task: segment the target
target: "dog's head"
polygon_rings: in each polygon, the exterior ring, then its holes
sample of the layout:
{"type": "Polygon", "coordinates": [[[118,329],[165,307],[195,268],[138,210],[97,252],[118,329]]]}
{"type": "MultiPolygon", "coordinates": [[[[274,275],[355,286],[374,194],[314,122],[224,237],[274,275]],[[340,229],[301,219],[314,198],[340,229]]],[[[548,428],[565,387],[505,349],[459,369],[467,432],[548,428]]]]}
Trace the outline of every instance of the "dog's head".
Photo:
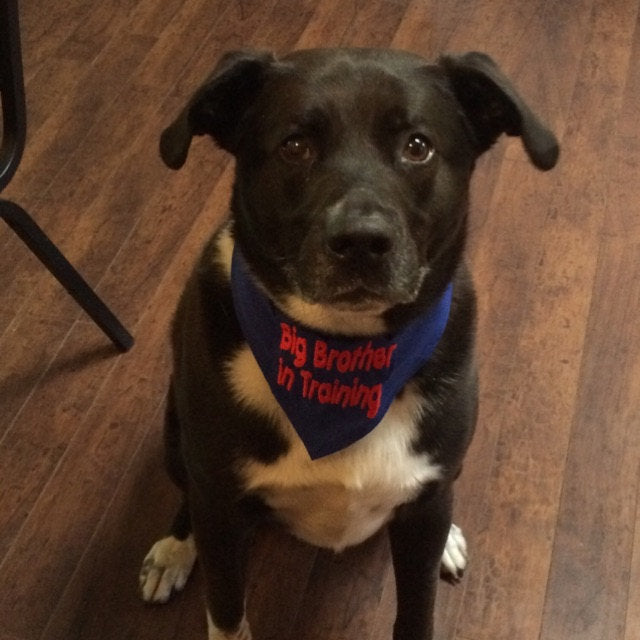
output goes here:
{"type": "Polygon", "coordinates": [[[166,164],[175,170],[184,164],[193,135],[207,134],[237,159],[232,205],[234,235],[254,273],[276,300],[380,315],[397,306],[427,304],[452,278],[464,244],[469,179],[476,160],[502,133],[521,137],[530,161],[542,171],[552,168],[558,157],[558,145],[552,133],[538,120],[490,58],[480,53],[442,57],[433,65],[410,53],[380,50],[332,49],[297,52],[278,60],[272,54],[241,52],[227,54],[161,139],[161,154],[166,164]]]}

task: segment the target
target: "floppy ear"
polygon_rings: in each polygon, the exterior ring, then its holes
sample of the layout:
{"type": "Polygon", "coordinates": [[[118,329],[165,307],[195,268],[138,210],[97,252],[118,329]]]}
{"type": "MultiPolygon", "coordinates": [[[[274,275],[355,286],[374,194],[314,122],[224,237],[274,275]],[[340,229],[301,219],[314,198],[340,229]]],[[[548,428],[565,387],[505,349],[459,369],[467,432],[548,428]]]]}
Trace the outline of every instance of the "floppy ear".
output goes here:
{"type": "Polygon", "coordinates": [[[205,83],[198,89],[177,118],[161,135],[160,144],[160,155],[167,166],[173,169],[180,169],[185,163],[193,135],[209,134],[221,148],[233,153],[236,139],[237,128],[241,119],[262,87],[266,71],[274,59],[272,54],[240,51],[227,53],[220,61],[205,83]]]}
{"type": "Polygon", "coordinates": [[[549,170],[556,164],[559,153],[558,143],[553,133],[535,116],[522,99],[514,87],[489,56],[475,51],[458,56],[450,55],[440,57],[438,62],[444,68],[455,94],[470,122],[476,135],[481,152],[487,150],[503,132],[511,136],[520,136],[529,158],[536,167],[542,170],[549,170]]]}

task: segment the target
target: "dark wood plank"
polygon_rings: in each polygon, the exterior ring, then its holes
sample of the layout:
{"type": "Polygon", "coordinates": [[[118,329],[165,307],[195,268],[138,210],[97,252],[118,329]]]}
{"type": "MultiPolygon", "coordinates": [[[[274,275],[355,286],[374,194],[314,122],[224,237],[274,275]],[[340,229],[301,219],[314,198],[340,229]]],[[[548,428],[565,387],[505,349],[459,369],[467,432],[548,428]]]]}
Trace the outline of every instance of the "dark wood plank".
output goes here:
{"type": "MultiPolygon", "coordinates": [[[[132,461],[130,472],[123,475],[113,498],[99,518],[94,535],[86,537],[86,547],[62,592],[42,635],[46,640],[67,640],[73,638],[111,638],[134,637],[142,640],[162,637],[173,638],[181,624],[181,619],[189,605],[184,600],[198,601],[197,590],[201,586],[197,580],[192,581],[182,596],[170,606],[162,607],[144,606],[138,595],[136,571],[156,535],[163,533],[178,504],[178,495],[157,463],[161,450],[160,430],[153,427],[160,424],[162,417],[159,411],[154,417],[132,461]]],[[[204,616],[202,611],[198,611],[201,624],[204,629],[204,616]]]]}
{"type": "MultiPolygon", "coordinates": [[[[640,219],[636,213],[637,202],[640,201],[640,187],[637,180],[640,152],[640,136],[637,125],[638,104],[640,106],[640,68],[635,64],[630,64],[630,71],[626,86],[625,101],[617,130],[615,159],[610,169],[612,204],[609,219],[612,232],[621,237],[637,242],[640,237],[640,219]]],[[[627,591],[627,604],[624,640],[633,640],[640,628],[640,525],[640,472],[636,470],[635,486],[636,512],[627,526],[635,529],[633,548],[629,569],[628,591],[623,583],[619,593],[627,591]]],[[[640,53],[640,29],[637,22],[634,45],[631,55],[631,60],[637,60],[640,53]]],[[[637,278],[639,248],[637,245],[636,260],[627,265],[629,273],[626,277],[637,278]]],[[[639,407],[637,384],[630,398],[624,401],[631,407],[639,407]]],[[[626,297],[627,293],[616,284],[617,290],[626,297]]],[[[633,375],[635,380],[639,380],[640,374],[637,370],[633,375]]],[[[616,517],[608,526],[616,526],[618,522],[616,517]]],[[[631,419],[637,424],[639,417],[631,415],[631,419]]],[[[626,563],[626,559],[621,553],[619,561],[626,563]]],[[[629,477],[628,482],[634,483],[633,477],[629,477]]],[[[632,320],[630,327],[635,326],[632,320]]],[[[624,327],[625,332],[629,329],[624,327]]]]}
{"type": "Polygon", "coordinates": [[[611,158],[603,172],[598,202],[607,201],[598,255],[598,269],[594,283],[577,400],[551,568],[542,638],[627,639],[638,635],[638,589],[637,554],[640,439],[637,428],[638,420],[640,365],[640,347],[636,320],[640,298],[637,273],[640,250],[640,225],[636,210],[640,195],[637,166],[640,138],[637,129],[637,111],[640,98],[640,75],[635,61],[640,52],[640,38],[637,23],[633,47],[620,47],[621,54],[628,53],[630,62],[621,111],[605,128],[611,158]]]}
{"type": "MultiPolygon", "coordinates": [[[[103,336],[6,228],[0,229],[0,573],[0,639],[206,638],[199,570],[183,594],[167,607],[146,607],[137,600],[137,568],[149,545],[164,532],[178,497],[161,470],[160,427],[168,366],[167,326],[178,294],[204,239],[225,215],[232,174],[231,160],[205,140],[196,140],[186,169],[170,173],[157,158],[157,137],[224,50],[248,46],[279,51],[318,45],[396,46],[434,57],[442,51],[485,50],[495,57],[538,112],[550,121],[564,143],[561,165],[550,175],[533,172],[518,140],[502,140],[479,163],[473,186],[470,255],[480,293],[479,352],[482,396],[479,429],[458,487],[455,514],[467,535],[473,558],[461,586],[440,588],[436,620],[438,638],[636,640],[640,619],[640,534],[637,526],[640,444],[637,432],[640,349],[637,330],[640,239],[637,114],[640,101],[638,0],[507,1],[355,0],[219,0],[108,0],[97,6],[78,0],[25,0],[21,5],[30,130],[25,160],[6,194],[26,206],[135,333],[138,341],[132,353],[117,357],[103,336]]],[[[257,640],[296,638],[389,640],[396,597],[385,535],[340,556],[320,552],[268,528],[257,535],[250,577],[249,614],[257,640]]]]}
{"type": "Polygon", "coordinates": [[[20,534],[4,558],[2,572],[6,588],[0,596],[0,609],[4,626],[10,631],[26,638],[39,637],[83,554],[85,548],[111,499],[114,488],[127,469],[132,455],[156,413],[164,395],[162,387],[169,355],[162,347],[166,333],[166,322],[160,326],[151,319],[152,325],[145,328],[149,337],[146,347],[118,360],[118,367],[110,373],[113,379],[107,390],[99,395],[69,443],[50,480],[20,529],[20,534]],[[25,575],[24,566],[33,569],[25,575]]]}
{"type": "MultiPolygon", "coordinates": [[[[165,272],[165,288],[158,285],[150,307],[144,310],[137,328],[145,337],[143,343],[126,356],[106,361],[108,382],[105,386],[99,370],[95,371],[97,388],[68,389],[78,404],[79,415],[69,412],[57,416],[56,429],[44,431],[38,440],[31,432],[38,418],[25,415],[26,421],[16,423],[6,441],[9,446],[0,452],[8,468],[7,479],[16,489],[2,500],[12,498],[21,508],[9,505],[1,510],[10,517],[3,530],[11,543],[11,535],[21,534],[3,563],[3,573],[10,582],[15,571],[16,586],[0,598],[0,608],[10,620],[22,602],[30,606],[31,614],[17,617],[15,622],[29,625],[28,629],[21,628],[20,633],[33,634],[38,624],[43,624],[70,574],[71,566],[79,560],[85,539],[100,518],[96,510],[88,511],[85,507],[92,503],[94,509],[105,508],[110,499],[114,484],[97,474],[95,455],[100,458],[102,472],[113,478],[126,470],[127,452],[151,423],[159,402],[163,399],[168,375],[167,337],[169,320],[179,292],[190,267],[190,261],[183,256],[194,257],[210,229],[224,215],[226,198],[217,196],[217,206],[198,218],[198,222],[180,247],[183,253],[177,254],[165,272]],[[66,549],[67,561],[75,556],[75,561],[53,570],[45,564],[64,560],[52,552],[50,557],[42,557],[42,572],[49,577],[35,585],[19,578],[22,565],[36,562],[39,556],[31,557],[35,549],[42,551],[41,538],[54,549],[59,545],[66,549]],[[35,600],[44,612],[40,618],[30,601],[39,588],[41,596],[35,600]],[[66,513],[60,513],[56,499],[61,491],[65,496],[66,513]],[[26,448],[26,454],[14,460],[13,453],[26,448]],[[86,483],[74,484],[78,475],[88,478],[86,483]],[[42,519],[52,528],[46,532],[39,525],[42,519]],[[77,527],[68,527],[74,511],[77,527]],[[90,457],[87,453],[93,446],[97,449],[90,457]],[[84,393],[87,405],[81,402],[84,393]],[[115,466],[108,464],[112,457],[115,466]]],[[[32,408],[39,417],[65,387],[64,377],[50,381],[51,388],[45,388],[32,408]]],[[[80,334],[76,339],[86,346],[88,332],[95,336],[96,329],[92,324],[82,323],[77,328],[80,334]]],[[[222,182],[222,189],[228,194],[228,183],[222,182]]]]}
{"type": "MultiPolygon", "coordinates": [[[[288,637],[315,640],[362,637],[367,638],[387,638],[391,636],[393,616],[382,619],[375,615],[379,608],[388,612],[393,593],[385,589],[385,578],[392,571],[389,561],[389,548],[386,534],[379,534],[362,545],[338,555],[325,551],[319,553],[300,610],[297,623],[288,637]]],[[[272,636],[264,635],[265,639],[272,636]]]]}
{"type": "MultiPolygon", "coordinates": [[[[636,509],[635,524],[635,529],[634,550],[629,573],[629,582],[625,623],[625,629],[624,640],[633,640],[637,634],[638,629],[640,629],[640,527],[636,526],[640,518],[640,513],[636,509]]],[[[636,496],[638,491],[638,483],[636,483],[636,496]]]]}
{"type": "MultiPolygon", "coordinates": [[[[25,357],[20,368],[17,363],[13,365],[14,373],[0,385],[0,393],[12,399],[26,397],[20,412],[0,444],[0,474],[10,491],[0,492],[0,557],[5,557],[46,483],[51,477],[71,438],[78,430],[97,393],[114,364],[114,351],[91,324],[83,324],[64,341],[60,336],[56,342],[56,334],[49,323],[42,328],[53,344],[64,351],[37,362],[35,358],[30,363],[25,357]],[[78,380],[80,371],[87,373],[78,380]],[[43,368],[48,361],[49,368],[43,368]]],[[[24,347],[25,353],[30,353],[29,347],[24,347]]],[[[32,329],[39,324],[32,321],[32,329]]],[[[43,356],[36,351],[33,356],[43,356]]],[[[7,411],[12,404],[7,403],[7,411]]]]}
{"type": "Polygon", "coordinates": [[[25,80],[28,85],[33,75],[39,71],[42,64],[48,59],[54,56],[55,52],[77,27],[89,17],[91,12],[91,6],[82,0],[67,0],[63,2],[47,4],[45,12],[43,5],[34,0],[28,0],[19,4],[21,28],[21,36],[23,52],[25,74],[25,80]]]}
{"type": "Polygon", "coordinates": [[[637,427],[637,384],[640,368],[638,331],[629,331],[639,311],[640,292],[637,278],[625,286],[630,297],[620,300],[617,287],[628,278],[629,264],[636,264],[640,244],[636,238],[631,244],[622,238],[604,242],[600,252],[599,268],[585,349],[578,401],[566,467],[560,513],[555,539],[542,638],[591,639],[623,640],[625,632],[626,598],[630,581],[629,567],[632,560],[638,484],[638,462],[640,458],[640,438],[637,427]]]}
{"type": "MultiPolygon", "coordinates": [[[[29,139],[29,150],[14,179],[2,196],[15,200],[25,207],[71,260],[80,268],[74,248],[85,244],[90,238],[101,237],[95,229],[106,222],[87,213],[89,207],[112,171],[123,162],[118,153],[124,148],[123,135],[128,142],[137,125],[134,110],[130,118],[124,117],[131,102],[119,97],[124,79],[128,76],[129,70],[150,46],[149,38],[125,36],[112,44],[86,74],[85,81],[77,84],[57,110],[56,117],[45,121],[49,131],[34,140],[29,139]]],[[[51,300],[42,294],[39,286],[49,287],[49,279],[41,279],[42,267],[28,257],[23,244],[14,238],[0,257],[0,289],[9,293],[1,315],[0,336],[6,330],[7,324],[18,312],[34,315],[34,309],[28,307],[28,302],[40,308],[51,309],[51,300]],[[25,279],[20,287],[11,279],[9,265],[17,265],[25,279]]],[[[97,272],[105,266],[100,259],[89,261],[97,272]]],[[[85,265],[84,276],[91,281],[91,274],[85,265]]],[[[144,101],[137,100],[138,107],[143,109],[144,101]]],[[[121,222],[113,217],[106,220],[114,223],[121,222]]],[[[132,206],[124,212],[135,211],[132,206]]]]}
{"type": "MultiPolygon", "coordinates": [[[[613,31],[629,38],[637,3],[627,5],[628,14],[616,14],[614,24],[605,8],[593,14],[589,35],[594,50],[605,52],[600,75],[594,77],[592,66],[581,69],[570,120],[583,124],[584,131],[569,130],[563,139],[563,159],[546,189],[542,182],[533,190],[514,175],[496,190],[510,192],[509,182],[518,185],[517,193],[520,200],[518,229],[503,226],[491,240],[491,253],[478,255],[477,272],[491,278],[480,289],[488,292],[491,306],[480,315],[496,326],[481,326],[480,333],[504,344],[504,337],[516,330],[518,337],[511,353],[503,352],[512,368],[502,378],[493,353],[485,353],[483,359],[492,371],[482,379],[491,386],[489,395],[484,387],[482,411],[495,411],[500,430],[487,493],[488,502],[482,534],[478,539],[481,565],[472,564],[467,589],[467,607],[458,627],[462,637],[538,637],[545,598],[545,580],[549,567],[560,492],[579,376],[578,364],[585,334],[590,301],[589,290],[595,272],[599,232],[603,221],[599,193],[605,184],[597,168],[596,152],[586,161],[587,148],[598,148],[602,140],[587,145],[583,136],[601,136],[602,128],[593,131],[586,123],[595,115],[613,125],[619,105],[620,87],[614,92],[609,84],[610,74],[624,72],[628,54],[623,46],[610,50],[593,40],[608,39],[613,31]],[[502,289],[513,270],[523,280],[510,291],[517,297],[504,301],[495,309],[504,323],[493,315],[491,300],[502,289]],[[503,241],[511,246],[512,255],[499,255],[503,241]],[[573,187],[582,193],[579,206],[575,206],[573,187]],[[526,314],[515,320],[513,307],[526,314]],[[538,224],[531,215],[547,215],[538,224]],[[574,186],[566,191],[567,181],[574,186]]],[[[492,208],[510,215],[514,208],[507,203],[492,202],[492,208]]]]}
{"type": "Polygon", "coordinates": [[[307,594],[308,587],[318,561],[318,550],[298,541],[279,529],[266,528],[259,532],[254,544],[252,561],[250,567],[248,580],[247,603],[248,615],[254,636],[254,640],[267,640],[271,638],[281,638],[297,637],[293,631],[301,615],[307,594]]]}

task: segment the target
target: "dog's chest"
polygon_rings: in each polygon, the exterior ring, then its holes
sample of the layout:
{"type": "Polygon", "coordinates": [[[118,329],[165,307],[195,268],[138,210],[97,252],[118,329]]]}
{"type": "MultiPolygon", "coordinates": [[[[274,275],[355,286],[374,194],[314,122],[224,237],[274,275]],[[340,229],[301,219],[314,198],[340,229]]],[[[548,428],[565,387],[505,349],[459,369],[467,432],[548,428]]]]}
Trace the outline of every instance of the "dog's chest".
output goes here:
{"type": "Polygon", "coordinates": [[[414,498],[425,484],[440,478],[440,470],[427,454],[416,454],[412,447],[423,406],[420,395],[409,386],[399,399],[395,400],[383,419],[369,435],[340,452],[312,461],[295,431],[280,408],[248,347],[242,347],[227,365],[228,378],[237,401],[274,418],[290,444],[289,452],[270,465],[253,461],[243,464],[242,471],[246,490],[259,494],[297,536],[315,545],[339,550],[361,542],[372,535],[390,519],[396,507],[414,498]]]}

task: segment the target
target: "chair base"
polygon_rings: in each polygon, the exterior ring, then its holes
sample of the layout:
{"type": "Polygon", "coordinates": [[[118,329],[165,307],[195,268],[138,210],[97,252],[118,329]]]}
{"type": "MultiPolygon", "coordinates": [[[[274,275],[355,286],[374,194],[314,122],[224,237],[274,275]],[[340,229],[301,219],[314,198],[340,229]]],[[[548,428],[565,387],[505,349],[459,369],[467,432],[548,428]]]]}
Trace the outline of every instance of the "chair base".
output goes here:
{"type": "Polygon", "coordinates": [[[24,209],[11,201],[0,199],[0,215],[36,256],[108,337],[120,351],[127,352],[133,345],[134,339],[105,304],[95,293],[92,289],[24,209]]]}

